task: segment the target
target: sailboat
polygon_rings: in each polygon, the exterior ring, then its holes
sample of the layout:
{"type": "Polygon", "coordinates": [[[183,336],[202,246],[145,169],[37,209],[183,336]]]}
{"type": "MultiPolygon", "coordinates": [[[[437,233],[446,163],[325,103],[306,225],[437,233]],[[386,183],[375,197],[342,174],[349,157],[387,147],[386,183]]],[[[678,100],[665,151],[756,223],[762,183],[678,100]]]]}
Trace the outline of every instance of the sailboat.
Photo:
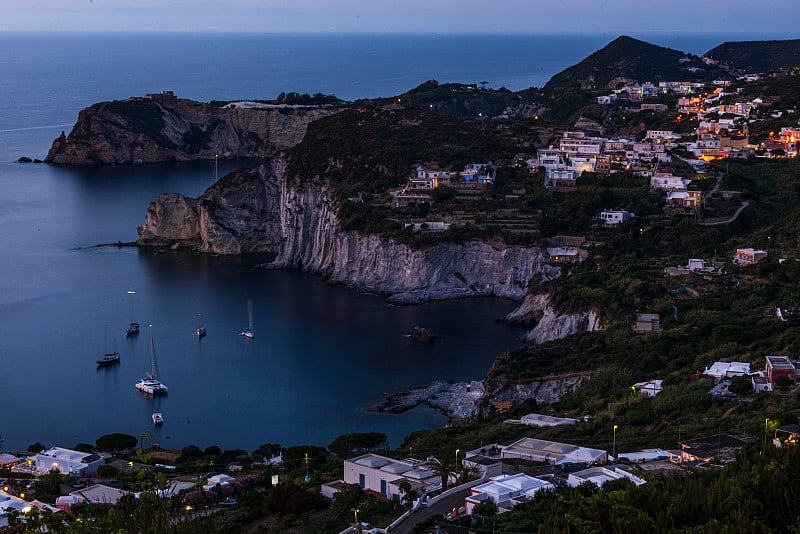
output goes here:
{"type": "Polygon", "coordinates": [[[197,338],[201,338],[206,335],[206,328],[203,324],[201,303],[198,301],[198,310],[199,325],[196,330],[197,338]]]}
{"type": "Polygon", "coordinates": [[[116,338],[114,338],[114,349],[112,352],[108,352],[107,347],[107,326],[104,325],[104,333],[103,354],[103,358],[96,360],[98,367],[107,366],[113,364],[119,363],[120,359],[119,353],[116,349],[116,338]]]}
{"type": "Polygon", "coordinates": [[[149,325],[150,333],[150,342],[149,349],[151,361],[151,372],[145,373],[145,375],[135,386],[139,391],[153,396],[165,394],[168,392],[167,386],[160,382],[156,354],[154,346],[152,331],[152,325],[149,325]]]}
{"type": "Polygon", "coordinates": [[[140,329],[140,324],[133,321],[133,295],[136,293],[133,291],[128,291],[129,301],[129,326],[126,330],[127,335],[129,336],[138,334],[140,329]]]}
{"type": "Polygon", "coordinates": [[[248,339],[254,339],[253,324],[253,310],[252,299],[248,299],[248,306],[249,326],[247,329],[240,333],[240,335],[248,339]]]}

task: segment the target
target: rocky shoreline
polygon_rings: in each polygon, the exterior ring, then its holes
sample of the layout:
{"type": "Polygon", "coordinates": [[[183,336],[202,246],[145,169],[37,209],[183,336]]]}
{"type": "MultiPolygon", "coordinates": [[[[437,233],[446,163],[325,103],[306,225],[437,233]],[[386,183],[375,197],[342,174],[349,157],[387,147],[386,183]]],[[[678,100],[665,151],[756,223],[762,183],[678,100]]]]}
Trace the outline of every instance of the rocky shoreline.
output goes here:
{"type": "Polygon", "coordinates": [[[405,412],[423,404],[438,410],[451,420],[463,419],[476,413],[479,403],[485,392],[481,381],[461,382],[449,380],[437,380],[425,386],[388,394],[373,405],[372,409],[380,412],[397,414],[405,412]]]}

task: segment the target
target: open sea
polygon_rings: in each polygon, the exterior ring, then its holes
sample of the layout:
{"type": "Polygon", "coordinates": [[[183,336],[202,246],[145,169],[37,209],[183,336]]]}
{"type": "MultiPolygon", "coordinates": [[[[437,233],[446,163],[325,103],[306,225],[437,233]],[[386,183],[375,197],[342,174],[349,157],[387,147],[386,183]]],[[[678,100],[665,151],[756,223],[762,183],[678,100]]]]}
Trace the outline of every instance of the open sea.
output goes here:
{"type": "MultiPolygon", "coordinates": [[[[284,91],[331,93],[345,99],[396,95],[432,78],[444,82],[482,82],[515,90],[542,85],[553,75],[611,41],[616,36],[470,36],[158,34],[0,34],[0,359],[0,447],[22,451],[32,442],[68,447],[114,431],[137,435],[149,429],[164,448],[191,445],[252,449],[265,442],[326,445],[339,434],[360,431],[387,432],[394,447],[411,431],[443,425],[443,415],[423,407],[399,415],[377,414],[368,408],[386,392],[423,385],[436,378],[482,380],[497,354],[519,345],[520,330],[494,322],[514,308],[515,302],[487,298],[406,306],[391,306],[381,298],[327,285],[305,273],[249,271],[262,257],[224,258],[93,245],[134,240],[150,200],[165,192],[199,195],[214,181],[214,162],[75,169],[16,163],[20,155],[43,159],[53,139],[73,125],[80,110],[90,104],[170,89],[181,97],[199,100],[269,99],[284,91]],[[153,399],[142,396],[133,387],[148,367],[148,324],[152,325],[161,378],[169,387],[169,396],[153,399]],[[107,324],[109,349],[116,342],[122,363],[109,369],[96,369],[107,324]],[[418,344],[403,336],[415,325],[427,326],[439,337],[433,346],[418,344]],[[144,330],[136,337],[126,337],[129,289],[135,291],[133,314],[144,330]],[[249,343],[237,334],[247,326],[247,299],[253,299],[255,340],[249,343]],[[198,341],[194,332],[200,304],[209,335],[198,341]],[[164,426],[153,430],[151,412],[163,412],[164,426]]],[[[699,54],[726,40],[740,40],[759,36],[650,35],[637,38],[699,54]]],[[[238,167],[237,162],[220,162],[219,176],[238,167]]]]}

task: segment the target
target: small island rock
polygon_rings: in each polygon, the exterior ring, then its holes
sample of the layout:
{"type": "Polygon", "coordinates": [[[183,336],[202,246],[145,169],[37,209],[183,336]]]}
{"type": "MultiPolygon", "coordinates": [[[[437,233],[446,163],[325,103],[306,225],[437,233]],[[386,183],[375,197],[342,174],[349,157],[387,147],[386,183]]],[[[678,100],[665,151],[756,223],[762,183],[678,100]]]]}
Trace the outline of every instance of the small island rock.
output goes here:
{"type": "Polygon", "coordinates": [[[430,330],[419,326],[414,326],[409,335],[411,339],[424,343],[433,343],[434,337],[430,330]]]}

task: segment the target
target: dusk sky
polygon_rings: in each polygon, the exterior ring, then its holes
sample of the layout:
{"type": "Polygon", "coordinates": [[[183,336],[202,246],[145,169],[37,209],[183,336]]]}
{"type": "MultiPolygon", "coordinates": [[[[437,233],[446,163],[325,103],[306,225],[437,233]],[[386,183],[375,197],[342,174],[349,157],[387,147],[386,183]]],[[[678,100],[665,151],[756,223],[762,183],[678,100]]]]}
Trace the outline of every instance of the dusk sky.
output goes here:
{"type": "Polygon", "coordinates": [[[776,38],[798,37],[799,0],[673,0],[658,2],[614,0],[404,0],[393,2],[385,0],[223,0],[0,0],[0,31],[175,31],[373,33],[521,33],[532,34],[555,33],[629,33],[660,32],[723,33],[774,34],[776,38]]]}

